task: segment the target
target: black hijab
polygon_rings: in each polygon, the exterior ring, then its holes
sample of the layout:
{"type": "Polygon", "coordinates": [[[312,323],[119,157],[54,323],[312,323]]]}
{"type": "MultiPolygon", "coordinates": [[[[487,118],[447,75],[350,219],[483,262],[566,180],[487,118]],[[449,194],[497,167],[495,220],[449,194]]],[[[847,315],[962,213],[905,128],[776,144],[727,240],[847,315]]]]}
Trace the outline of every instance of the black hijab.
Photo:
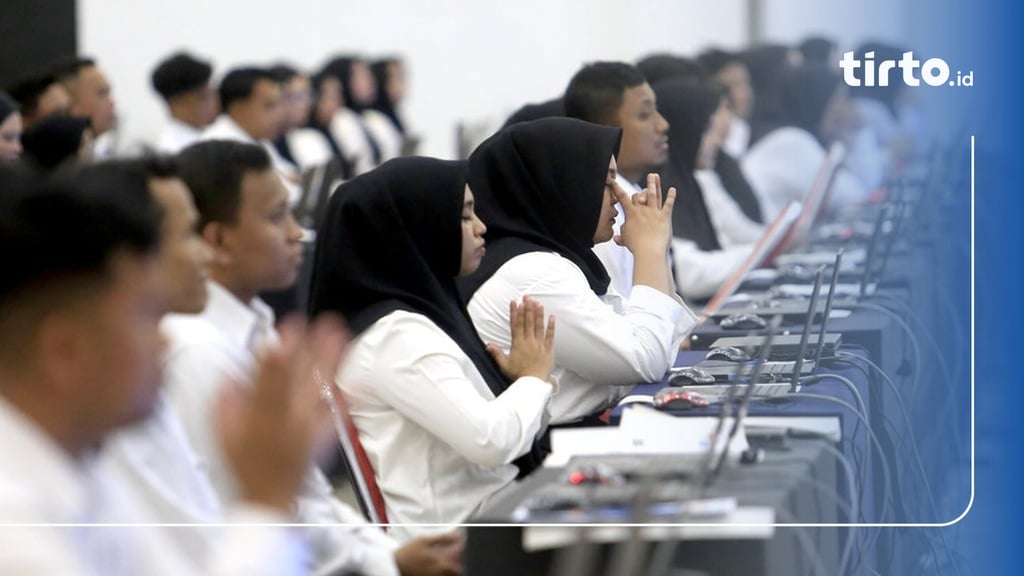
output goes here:
{"type": "MultiPolygon", "coordinates": [[[[418,157],[392,159],[373,170],[341,185],[330,200],[326,219],[317,241],[309,310],[311,317],[325,311],[342,313],[354,335],[361,333],[379,319],[396,310],[405,310],[426,316],[452,338],[473,363],[496,397],[512,384],[487,352],[457,294],[454,280],[461,267],[462,239],[461,219],[466,178],[466,163],[418,157]]],[[[536,468],[543,460],[544,455],[536,445],[530,452],[515,461],[521,476],[536,468]]]]}
{"type": "Polygon", "coordinates": [[[660,82],[654,86],[659,112],[669,122],[669,162],[662,170],[663,187],[667,189],[672,186],[676,187],[677,194],[672,216],[674,235],[694,241],[702,251],[717,250],[721,248],[700,187],[694,175],[702,139],[709,126],[710,119],[721,103],[723,95],[720,90],[708,84],[696,84],[686,79],[673,79],[660,82]]]}
{"type": "Polygon", "coordinates": [[[0,124],[6,121],[8,117],[14,113],[19,111],[20,108],[17,102],[5,92],[0,91],[0,124]]]}
{"type": "Polygon", "coordinates": [[[583,272],[592,290],[600,296],[607,291],[610,276],[592,250],[594,237],[605,196],[604,190],[609,160],[618,153],[622,130],[567,118],[548,118],[515,124],[498,132],[480,145],[469,158],[469,184],[474,193],[478,213],[487,226],[488,250],[477,272],[459,281],[462,294],[467,302],[480,286],[510,259],[525,253],[541,251],[553,251],[575,263],[583,272]]]}
{"type": "Polygon", "coordinates": [[[750,49],[743,56],[749,72],[754,96],[754,104],[750,120],[751,133],[750,140],[751,146],[773,129],[779,127],[786,115],[783,108],[783,79],[791,66],[788,60],[789,48],[782,45],[769,44],[750,49]]]}
{"type": "Polygon", "coordinates": [[[356,101],[351,87],[353,71],[357,62],[366,62],[360,58],[352,57],[336,57],[328,62],[323,70],[337,79],[341,83],[342,106],[356,112],[360,118],[359,125],[371,149],[374,166],[381,161],[381,150],[379,144],[361,119],[362,113],[371,106],[356,101]]]}
{"type": "Polygon", "coordinates": [[[80,150],[85,132],[92,127],[89,118],[63,115],[54,115],[35,122],[23,132],[21,139],[25,158],[39,169],[46,171],[54,170],[66,163],[71,163],[75,161],[80,150]]]}
{"type": "Polygon", "coordinates": [[[737,203],[747,218],[754,222],[763,223],[763,216],[758,198],[742,170],[739,162],[732,156],[720,148],[715,159],[715,170],[725,189],[737,203]]]}
{"type": "Polygon", "coordinates": [[[821,142],[821,123],[828,105],[840,82],[840,76],[829,68],[817,66],[804,66],[789,71],[785,78],[783,94],[783,101],[786,117],[783,125],[805,129],[821,142]]]}
{"type": "Polygon", "coordinates": [[[401,65],[401,61],[394,58],[390,58],[377,61],[370,65],[370,69],[376,81],[376,98],[373,107],[389,118],[389,119],[402,136],[406,134],[404,125],[396,110],[397,102],[393,102],[388,92],[388,87],[391,77],[391,64],[401,65]]]}

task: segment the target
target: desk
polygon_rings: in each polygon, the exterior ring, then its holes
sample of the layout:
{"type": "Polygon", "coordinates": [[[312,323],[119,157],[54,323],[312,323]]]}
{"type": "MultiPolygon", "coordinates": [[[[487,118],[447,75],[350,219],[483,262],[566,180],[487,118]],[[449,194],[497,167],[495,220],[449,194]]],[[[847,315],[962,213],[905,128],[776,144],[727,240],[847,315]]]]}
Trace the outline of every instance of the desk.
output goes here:
{"type": "MultiPolygon", "coordinates": [[[[748,532],[731,534],[720,530],[683,525],[669,528],[645,527],[634,535],[644,542],[678,540],[672,565],[720,576],[747,574],[786,575],[809,573],[810,563],[799,537],[809,538],[815,551],[822,559],[828,573],[836,573],[840,547],[840,530],[798,531],[794,528],[776,528],[764,533],[765,528],[743,528],[748,532]]],[[[778,522],[833,522],[837,517],[836,504],[810,487],[808,479],[835,486],[835,463],[817,440],[793,440],[782,450],[768,451],[764,462],[754,465],[728,465],[708,494],[737,496],[740,508],[772,509],[778,522]]],[[[553,550],[581,540],[582,528],[532,525],[494,528],[469,527],[466,551],[466,574],[510,575],[547,574],[556,555],[553,550]],[[535,543],[527,550],[523,543],[535,543]]],[[[562,482],[564,469],[548,469],[538,471],[498,498],[472,519],[473,523],[510,523],[518,506],[531,494],[552,483],[562,482]]],[[[590,540],[619,541],[634,536],[627,528],[587,530],[590,540]]],[[[606,544],[598,553],[608,554],[612,551],[606,544]]]]}

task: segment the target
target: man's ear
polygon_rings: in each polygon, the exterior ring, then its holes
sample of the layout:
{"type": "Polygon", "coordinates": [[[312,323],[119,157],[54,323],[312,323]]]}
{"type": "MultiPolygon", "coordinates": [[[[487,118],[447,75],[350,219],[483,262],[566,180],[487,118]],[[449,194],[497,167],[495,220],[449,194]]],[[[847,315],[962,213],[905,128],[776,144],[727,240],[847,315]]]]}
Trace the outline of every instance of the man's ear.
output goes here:
{"type": "Polygon", "coordinates": [[[212,262],[213,265],[224,265],[230,263],[230,252],[227,248],[227,238],[230,232],[224,224],[220,222],[209,222],[205,224],[200,232],[203,239],[212,249],[214,254],[212,262]]]}

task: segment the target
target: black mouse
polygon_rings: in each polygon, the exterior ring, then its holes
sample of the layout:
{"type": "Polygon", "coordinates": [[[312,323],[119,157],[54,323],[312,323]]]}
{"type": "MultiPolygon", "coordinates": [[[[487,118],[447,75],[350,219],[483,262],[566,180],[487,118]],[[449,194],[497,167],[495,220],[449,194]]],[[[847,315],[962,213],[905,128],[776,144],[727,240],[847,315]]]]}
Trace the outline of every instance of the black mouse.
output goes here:
{"type": "Polygon", "coordinates": [[[706,360],[721,360],[735,362],[749,361],[751,358],[747,352],[740,348],[733,346],[722,346],[711,349],[706,355],[706,360]]]}
{"type": "Polygon", "coordinates": [[[724,329],[752,330],[765,328],[768,322],[763,318],[755,314],[738,313],[727,316],[720,321],[720,327],[724,329]]]}
{"type": "Polygon", "coordinates": [[[670,386],[705,385],[714,383],[716,378],[701,368],[691,366],[679,369],[673,373],[668,382],[670,386]]]}
{"type": "Polygon", "coordinates": [[[685,390],[683,388],[671,386],[660,389],[654,396],[654,407],[665,410],[683,410],[698,407],[706,407],[710,403],[698,393],[685,390]]]}

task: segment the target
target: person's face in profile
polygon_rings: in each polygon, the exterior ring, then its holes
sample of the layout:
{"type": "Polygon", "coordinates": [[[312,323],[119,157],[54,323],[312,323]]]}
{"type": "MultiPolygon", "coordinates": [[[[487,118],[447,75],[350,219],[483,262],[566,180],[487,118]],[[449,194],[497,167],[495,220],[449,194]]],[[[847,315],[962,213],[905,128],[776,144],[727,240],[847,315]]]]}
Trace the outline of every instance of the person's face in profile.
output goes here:
{"type": "Polygon", "coordinates": [[[110,84],[103,72],[97,66],[90,66],[82,69],[74,83],[71,113],[75,115],[88,116],[91,120],[93,129],[97,137],[113,129],[116,121],[114,101],[110,84]]]}
{"type": "Polygon", "coordinates": [[[716,80],[726,89],[735,114],[739,117],[745,119],[749,118],[753,106],[754,96],[748,71],[745,65],[739,62],[734,62],[722,68],[716,76],[716,80]]]}
{"type": "Polygon", "coordinates": [[[109,267],[109,278],[99,287],[85,292],[75,317],[77,328],[66,342],[69,355],[75,359],[75,383],[83,390],[79,402],[83,421],[89,422],[91,436],[99,437],[113,428],[143,419],[152,412],[161,386],[160,358],[163,352],[163,342],[157,328],[163,312],[157,287],[154,259],[121,252],[112,257],[109,267]]]}
{"type": "Polygon", "coordinates": [[[260,79],[255,83],[252,93],[248,99],[241,102],[237,102],[232,105],[232,115],[242,128],[253,138],[257,140],[273,140],[281,134],[284,120],[283,113],[281,89],[277,83],[268,79],[260,79]]]}
{"type": "Polygon", "coordinates": [[[286,125],[289,129],[305,125],[309,117],[312,105],[311,90],[309,78],[302,75],[297,75],[288,81],[284,86],[283,92],[285,108],[286,125]]]}
{"type": "Polygon", "coordinates": [[[150,181],[150,190],[163,212],[160,249],[157,262],[158,285],[162,292],[162,300],[168,312],[191,314],[200,313],[204,308],[207,300],[206,281],[209,265],[212,259],[212,250],[199,235],[197,229],[198,215],[191,196],[184,182],[178,178],[158,178],[150,181]]]}
{"type": "Polygon", "coordinates": [[[372,105],[376,95],[376,81],[365,61],[357,61],[353,63],[349,81],[351,84],[350,91],[354,100],[356,100],[355,104],[366,106],[372,105]]]}
{"type": "Polygon", "coordinates": [[[391,61],[387,67],[388,71],[387,76],[386,92],[389,100],[393,105],[397,105],[404,99],[406,90],[406,82],[404,65],[399,61],[391,61]]]}
{"type": "Polygon", "coordinates": [[[599,219],[593,239],[595,245],[611,240],[614,235],[614,226],[615,220],[618,214],[616,207],[617,199],[612,187],[617,175],[617,167],[615,157],[612,156],[609,163],[608,171],[603,191],[603,200],[599,219]]]}
{"type": "Polygon", "coordinates": [[[315,115],[318,123],[322,126],[326,126],[330,124],[331,120],[342,104],[341,99],[341,88],[340,83],[336,78],[330,77],[326,77],[321,82],[319,88],[319,92],[316,104],[315,115]]]}
{"type": "Polygon", "coordinates": [[[0,161],[16,161],[21,155],[23,150],[21,145],[22,123],[22,119],[20,113],[16,112],[12,112],[0,124],[0,161]]]}
{"type": "Polygon", "coordinates": [[[484,236],[487,230],[485,225],[476,214],[474,196],[468,184],[464,188],[464,199],[461,217],[462,247],[461,261],[459,275],[464,276],[471,274],[478,268],[486,252],[484,236]]]}
{"type": "Polygon", "coordinates": [[[208,84],[190,91],[182,96],[185,102],[185,107],[188,111],[188,116],[187,121],[194,126],[201,128],[208,126],[216,119],[220,111],[218,96],[212,85],[208,84]]]}
{"type": "Polygon", "coordinates": [[[271,168],[263,171],[247,171],[242,178],[239,210],[234,223],[218,223],[220,231],[214,235],[220,237],[213,243],[217,249],[217,258],[221,260],[236,286],[254,293],[270,290],[284,290],[295,283],[302,260],[300,241],[303,231],[293,217],[288,200],[288,194],[278,174],[271,168]]]}
{"type": "Polygon", "coordinates": [[[657,110],[655,94],[648,83],[626,89],[623,93],[622,103],[617,114],[617,125],[624,129],[618,159],[619,169],[632,177],[636,173],[641,173],[661,165],[668,159],[668,134],[669,124],[657,110]]]}

